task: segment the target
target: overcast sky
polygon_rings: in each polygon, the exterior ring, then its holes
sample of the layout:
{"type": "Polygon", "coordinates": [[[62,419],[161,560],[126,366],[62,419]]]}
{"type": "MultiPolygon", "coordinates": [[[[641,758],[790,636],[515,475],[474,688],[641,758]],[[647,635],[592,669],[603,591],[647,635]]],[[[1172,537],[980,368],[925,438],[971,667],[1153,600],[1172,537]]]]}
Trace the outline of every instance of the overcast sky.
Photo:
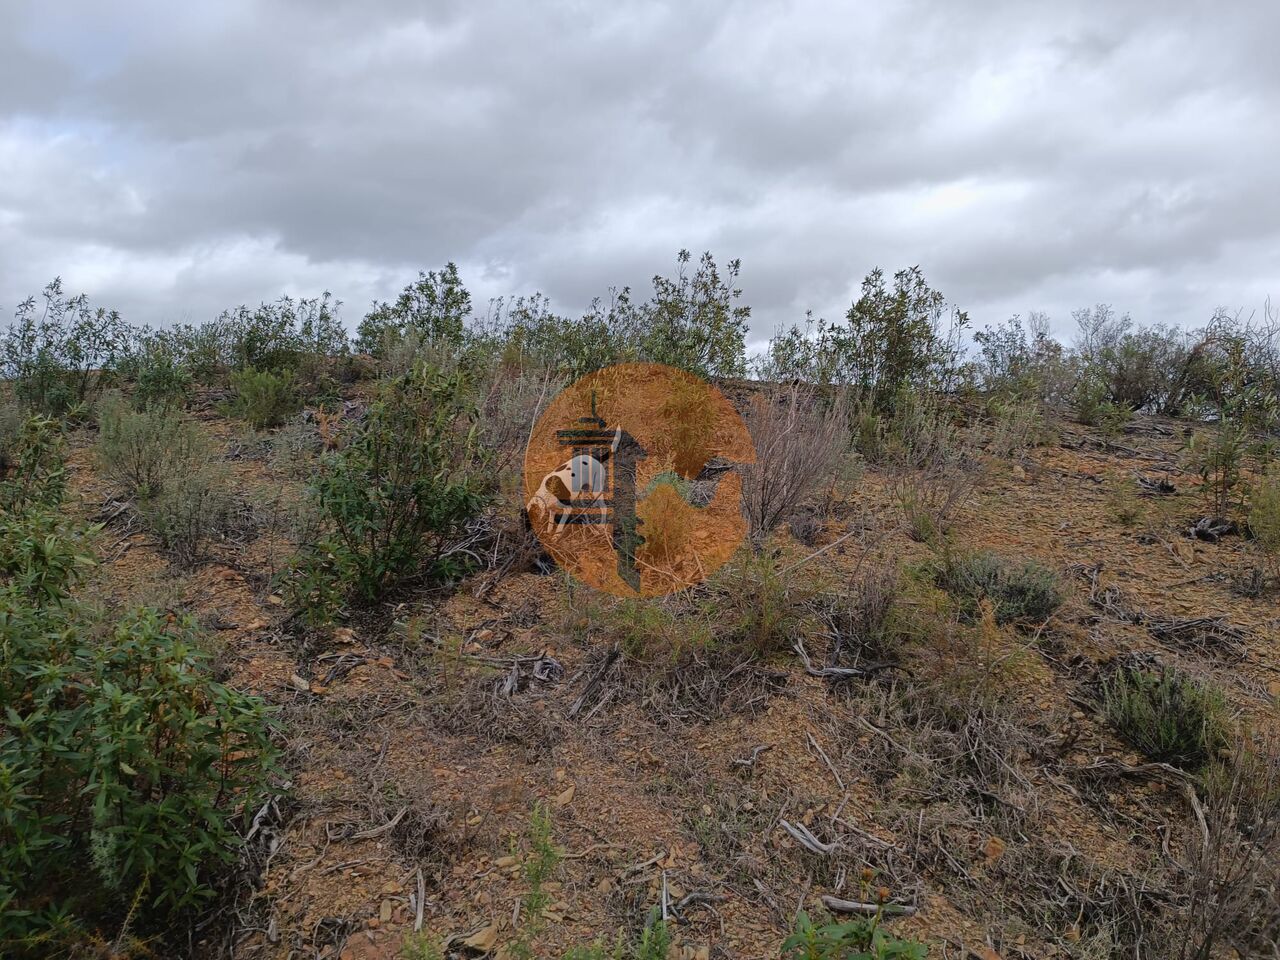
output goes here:
{"type": "Polygon", "coordinates": [[[56,276],[137,322],[201,321],[234,304],[332,290],[353,326],[373,298],[390,296],[417,273],[455,259],[481,305],[492,295],[542,291],[569,313],[615,284],[647,289],[652,273],[671,270],[679,247],[743,260],[741,282],[758,337],[805,312],[840,316],[867,270],[920,264],[931,282],[982,325],[1034,309],[1050,312],[1060,333],[1070,333],[1070,310],[1102,300],[1144,322],[1202,323],[1216,306],[1255,309],[1280,286],[1280,3],[1148,2],[719,3],[369,0],[346,4],[293,0],[130,3],[6,0],[0,4],[0,313],[56,276]]]}

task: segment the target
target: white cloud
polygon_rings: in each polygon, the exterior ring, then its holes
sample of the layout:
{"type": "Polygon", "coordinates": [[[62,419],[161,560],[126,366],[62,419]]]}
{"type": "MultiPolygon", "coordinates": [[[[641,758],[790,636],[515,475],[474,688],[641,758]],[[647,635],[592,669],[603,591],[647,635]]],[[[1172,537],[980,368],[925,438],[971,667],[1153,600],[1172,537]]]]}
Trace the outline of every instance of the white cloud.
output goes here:
{"type": "Polygon", "coordinates": [[[745,4],[703,2],[420,4],[397,0],[326,7],[294,0],[205,4],[29,2],[0,7],[0,311],[9,309],[55,274],[140,323],[205,318],[232,304],[329,289],[349,303],[347,317],[448,258],[459,261],[478,298],[541,289],[568,311],[615,285],[642,286],[684,246],[739,258],[758,337],[812,309],[839,315],[869,268],[917,264],[980,324],[1041,308],[1066,325],[1071,308],[1108,299],[1140,320],[1198,324],[1218,305],[1253,307],[1280,288],[1280,198],[1273,161],[1280,143],[1280,66],[1268,47],[1280,24],[1280,6],[1251,3],[1228,17],[1188,0],[1160,3],[899,2],[858,6],[815,0],[745,4]]]}

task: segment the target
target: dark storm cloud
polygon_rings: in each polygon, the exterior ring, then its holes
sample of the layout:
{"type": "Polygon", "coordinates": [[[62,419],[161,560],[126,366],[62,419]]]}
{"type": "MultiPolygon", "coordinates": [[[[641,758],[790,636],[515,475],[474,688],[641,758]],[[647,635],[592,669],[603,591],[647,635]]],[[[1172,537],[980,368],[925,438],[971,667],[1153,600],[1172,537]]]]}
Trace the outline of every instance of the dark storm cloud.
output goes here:
{"type": "Polygon", "coordinates": [[[1270,47],[1280,22],[1275,4],[1235,5],[1230,15],[1193,3],[884,3],[363,3],[94,4],[87,1],[0,7],[0,309],[6,310],[55,274],[141,322],[207,318],[231,303],[332,289],[356,316],[371,297],[389,295],[417,271],[455,258],[480,297],[541,289],[569,311],[616,284],[644,285],[682,246],[740,258],[757,336],[812,309],[840,313],[869,267],[915,264],[982,324],[1036,308],[1050,311],[1066,333],[1071,308],[1103,299],[1146,320],[1198,324],[1218,305],[1252,307],[1280,287],[1280,198],[1274,161],[1280,141],[1280,66],[1270,47]]]}

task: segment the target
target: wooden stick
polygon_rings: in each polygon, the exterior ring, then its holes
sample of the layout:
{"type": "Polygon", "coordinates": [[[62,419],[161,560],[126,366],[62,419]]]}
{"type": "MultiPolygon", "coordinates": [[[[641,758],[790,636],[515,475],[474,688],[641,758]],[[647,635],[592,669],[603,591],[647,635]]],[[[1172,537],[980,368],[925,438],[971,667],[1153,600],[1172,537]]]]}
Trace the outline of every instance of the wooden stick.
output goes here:
{"type": "Polygon", "coordinates": [[[845,913],[872,916],[877,915],[911,917],[918,911],[916,907],[888,903],[884,904],[869,903],[846,900],[823,894],[821,901],[828,910],[838,913],[845,913]]]}

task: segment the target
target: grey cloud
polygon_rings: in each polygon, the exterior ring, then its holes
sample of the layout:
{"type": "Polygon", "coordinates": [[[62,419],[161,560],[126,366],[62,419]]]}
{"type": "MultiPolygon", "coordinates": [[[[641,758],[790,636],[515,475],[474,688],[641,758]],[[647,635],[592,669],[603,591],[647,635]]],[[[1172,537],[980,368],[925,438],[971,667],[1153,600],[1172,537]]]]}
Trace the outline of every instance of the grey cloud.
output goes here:
{"type": "Polygon", "coordinates": [[[1273,160],[1280,142],[1280,66],[1268,48],[1280,25],[1280,6],[1238,5],[1230,16],[1192,2],[1068,3],[1049,9],[1019,2],[904,2],[853,6],[837,2],[545,4],[230,2],[214,4],[31,2],[0,7],[0,310],[6,311],[55,273],[140,322],[201,319],[230,304],[328,288],[349,303],[349,317],[424,269],[455,258],[479,297],[542,290],[569,312],[615,285],[642,286],[684,246],[742,259],[745,296],[755,309],[756,338],[812,309],[839,315],[871,266],[920,266],[980,323],[1043,308],[1065,325],[1072,307],[1107,299],[1139,318],[1196,325],[1218,305],[1251,307],[1280,283],[1280,200],[1273,160]]]}

